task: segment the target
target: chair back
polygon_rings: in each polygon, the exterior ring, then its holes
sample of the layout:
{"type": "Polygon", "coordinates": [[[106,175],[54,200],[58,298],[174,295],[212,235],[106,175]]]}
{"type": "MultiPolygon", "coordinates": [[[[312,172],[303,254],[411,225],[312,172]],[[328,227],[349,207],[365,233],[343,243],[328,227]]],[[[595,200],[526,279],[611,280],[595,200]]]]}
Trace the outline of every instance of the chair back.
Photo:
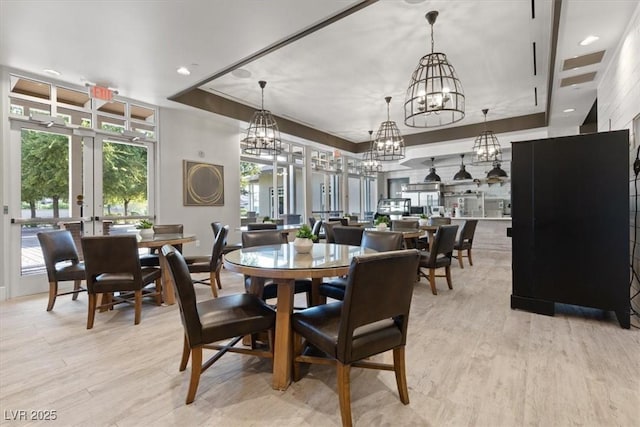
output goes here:
{"type": "Polygon", "coordinates": [[[391,231],[413,231],[418,230],[419,226],[419,220],[391,220],[391,231]]]}
{"type": "Polygon", "coordinates": [[[409,313],[416,273],[418,268],[419,254],[417,250],[412,249],[353,257],[350,267],[338,334],[336,352],[338,360],[344,363],[349,363],[405,344],[409,313]],[[367,333],[359,333],[358,328],[367,326],[367,333]]]}
{"type": "MultiPolygon", "coordinates": [[[[154,225],[153,228],[154,234],[183,234],[184,230],[183,224],[168,224],[166,225],[154,225]]],[[[175,246],[177,250],[182,251],[182,244],[176,244],[175,246]]],[[[157,249],[152,249],[154,250],[150,250],[150,253],[155,253],[157,249]]]]}
{"type": "Polygon", "coordinates": [[[313,228],[315,225],[317,221],[315,217],[312,216],[308,218],[310,227],[313,228]]]}
{"type": "Polygon", "coordinates": [[[246,226],[248,231],[261,230],[273,230],[277,229],[277,224],[273,223],[250,223],[246,226]]]}
{"type": "Polygon", "coordinates": [[[214,239],[215,239],[222,228],[223,226],[221,222],[212,222],[211,224],[212,232],[213,230],[214,239]]]}
{"type": "Polygon", "coordinates": [[[361,246],[381,252],[392,251],[403,249],[404,238],[401,232],[378,231],[366,230],[363,234],[361,246]]]}
{"type": "Polygon", "coordinates": [[[313,219],[312,232],[312,234],[318,236],[318,238],[319,238],[323,223],[323,221],[321,220],[316,220],[311,217],[310,216],[310,220],[313,219]]]}
{"type": "Polygon", "coordinates": [[[246,248],[258,246],[275,245],[279,245],[287,242],[286,236],[279,230],[257,230],[255,231],[249,231],[243,232],[241,237],[242,243],[242,247],[246,248]]]}
{"type": "Polygon", "coordinates": [[[429,254],[428,265],[434,265],[438,255],[443,255],[449,258],[451,258],[456,239],[458,227],[457,225],[445,225],[439,227],[435,235],[433,244],[429,254]]]}
{"type": "Polygon", "coordinates": [[[65,261],[70,261],[74,264],[79,264],[79,257],[77,249],[70,231],[66,230],[56,230],[54,231],[37,233],[38,238],[44,258],[49,282],[53,282],[57,281],[56,276],[56,264],[65,261]]]}
{"type": "Polygon", "coordinates": [[[465,220],[465,221],[460,232],[458,243],[461,246],[466,242],[468,242],[470,246],[472,244],[478,220],[465,220]]]}
{"type": "Polygon", "coordinates": [[[169,224],[167,225],[155,225],[153,226],[153,230],[155,234],[182,234],[184,229],[184,228],[183,224],[169,224]]]}
{"type": "Polygon", "coordinates": [[[361,245],[364,228],[355,226],[334,226],[333,229],[334,235],[334,239],[336,244],[342,244],[355,246],[359,246],[361,245]]]}
{"type": "Polygon", "coordinates": [[[329,220],[331,221],[323,222],[323,227],[325,232],[326,240],[327,243],[335,243],[335,237],[333,231],[334,226],[339,226],[344,225],[339,221],[335,221],[329,220]]]}
{"type": "Polygon", "coordinates": [[[331,217],[327,220],[330,222],[340,222],[342,226],[348,226],[349,224],[349,220],[348,218],[340,217],[331,217]]]}
{"type": "Polygon", "coordinates": [[[181,253],[170,245],[164,245],[161,250],[166,259],[174,285],[174,292],[179,305],[182,322],[186,336],[191,346],[197,345],[202,342],[202,326],[197,309],[196,297],[193,282],[187,265],[181,253]]]}
{"type": "Polygon", "coordinates": [[[450,225],[451,223],[451,218],[447,217],[431,217],[429,220],[429,225],[450,225]]]}
{"type": "Polygon", "coordinates": [[[119,288],[106,290],[110,292],[116,290],[134,290],[143,288],[141,267],[138,255],[137,241],[135,235],[113,235],[111,236],[99,236],[83,237],[81,241],[85,258],[85,266],[87,286],[89,293],[98,293],[103,292],[102,285],[107,286],[110,282],[106,280],[96,280],[99,275],[105,278],[110,274],[117,280],[119,288]]]}
{"type": "Polygon", "coordinates": [[[226,238],[230,229],[228,225],[221,228],[219,232],[214,239],[211,258],[210,263],[210,271],[215,271],[218,267],[222,261],[222,257],[226,243],[226,238]]]}

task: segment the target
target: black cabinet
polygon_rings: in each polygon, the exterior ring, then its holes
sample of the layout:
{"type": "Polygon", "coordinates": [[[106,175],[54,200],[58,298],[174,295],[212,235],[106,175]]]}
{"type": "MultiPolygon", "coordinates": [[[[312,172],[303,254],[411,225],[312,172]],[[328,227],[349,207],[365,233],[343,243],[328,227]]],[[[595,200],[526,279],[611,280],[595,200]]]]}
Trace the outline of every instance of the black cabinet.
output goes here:
{"type": "Polygon", "coordinates": [[[529,310],[537,313],[553,315],[556,302],[615,311],[621,327],[630,327],[629,274],[629,131],[609,132],[512,143],[511,189],[512,193],[512,255],[513,285],[510,307],[529,310]]]}

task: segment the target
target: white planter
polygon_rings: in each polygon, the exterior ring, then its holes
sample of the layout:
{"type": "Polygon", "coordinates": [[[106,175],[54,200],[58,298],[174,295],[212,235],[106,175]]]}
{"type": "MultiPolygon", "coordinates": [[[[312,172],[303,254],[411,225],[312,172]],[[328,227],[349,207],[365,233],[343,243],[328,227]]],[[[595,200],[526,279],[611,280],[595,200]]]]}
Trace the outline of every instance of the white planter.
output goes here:
{"type": "Polygon", "coordinates": [[[379,231],[386,231],[387,229],[388,228],[386,223],[381,223],[376,226],[376,229],[379,231]]]}
{"type": "Polygon", "coordinates": [[[313,246],[313,242],[311,239],[305,238],[296,238],[293,243],[294,249],[297,253],[309,253],[311,250],[313,246]]]}
{"type": "Polygon", "coordinates": [[[140,236],[144,238],[149,238],[153,236],[154,234],[154,232],[152,228],[148,228],[150,229],[140,229],[139,232],[140,236]]]}
{"type": "Polygon", "coordinates": [[[429,220],[425,218],[426,219],[419,219],[419,226],[428,226],[429,222],[429,220]]]}

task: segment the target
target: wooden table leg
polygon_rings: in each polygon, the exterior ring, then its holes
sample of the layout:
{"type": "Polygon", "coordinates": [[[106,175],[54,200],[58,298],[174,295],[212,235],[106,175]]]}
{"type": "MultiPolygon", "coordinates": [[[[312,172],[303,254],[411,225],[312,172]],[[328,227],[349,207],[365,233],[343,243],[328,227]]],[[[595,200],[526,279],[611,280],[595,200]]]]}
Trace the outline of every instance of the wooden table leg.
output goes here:
{"type": "Polygon", "coordinates": [[[321,297],[319,289],[322,282],[322,278],[312,278],[311,291],[311,300],[313,306],[321,305],[326,303],[326,297],[321,297]]]}
{"type": "Polygon", "coordinates": [[[164,304],[171,305],[175,304],[175,300],[174,285],[170,272],[168,263],[166,259],[161,250],[159,250],[159,257],[161,272],[162,290],[164,304]]]}
{"type": "Polygon", "coordinates": [[[431,230],[427,230],[428,236],[429,252],[431,252],[433,245],[435,233],[435,231],[431,230]]]}
{"type": "Polygon", "coordinates": [[[286,390],[291,381],[292,353],[292,340],[291,317],[293,310],[294,288],[294,279],[278,279],[277,298],[276,325],[273,366],[272,388],[278,390],[286,390]]]}

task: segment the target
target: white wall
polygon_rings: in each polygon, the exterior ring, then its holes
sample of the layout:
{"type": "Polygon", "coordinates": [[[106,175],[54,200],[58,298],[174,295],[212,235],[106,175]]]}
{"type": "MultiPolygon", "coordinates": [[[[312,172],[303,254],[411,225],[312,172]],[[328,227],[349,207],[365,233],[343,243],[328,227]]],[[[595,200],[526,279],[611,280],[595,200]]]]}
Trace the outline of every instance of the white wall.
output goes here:
{"type": "Polygon", "coordinates": [[[190,244],[184,245],[184,252],[188,255],[201,254],[210,256],[213,238],[210,222],[219,221],[230,226],[229,244],[240,242],[240,234],[235,228],[239,227],[240,207],[239,191],[240,187],[240,153],[239,142],[242,129],[237,121],[195,109],[186,109],[160,108],[159,152],[158,175],[158,217],[156,223],[184,223],[185,233],[197,234],[199,245],[190,244]],[[183,206],[183,160],[199,161],[224,166],[224,206],[207,207],[183,206]]]}
{"type": "MultiPolygon", "coordinates": [[[[640,235],[640,224],[635,223],[635,212],[637,205],[635,190],[635,176],[632,166],[636,158],[637,148],[640,144],[640,135],[637,134],[639,126],[640,114],[640,5],[638,5],[608,67],[605,71],[597,88],[598,104],[598,130],[602,131],[628,129],[630,133],[630,159],[629,172],[630,206],[631,248],[635,248],[635,256],[633,260],[633,265],[636,272],[640,271],[640,243],[635,238],[640,235]],[[636,125],[634,130],[634,118],[636,125]]],[[[640,291],[640,284],[634,275],[631,292],[632,295],[640,291]]],[[[640,312],[640,297],[636,296],[632,301],[632,307],[636,312],[640,312]]],[[[640,320],[636,315],[632,320],[632,324],[640,327],[640,320]]]]}

